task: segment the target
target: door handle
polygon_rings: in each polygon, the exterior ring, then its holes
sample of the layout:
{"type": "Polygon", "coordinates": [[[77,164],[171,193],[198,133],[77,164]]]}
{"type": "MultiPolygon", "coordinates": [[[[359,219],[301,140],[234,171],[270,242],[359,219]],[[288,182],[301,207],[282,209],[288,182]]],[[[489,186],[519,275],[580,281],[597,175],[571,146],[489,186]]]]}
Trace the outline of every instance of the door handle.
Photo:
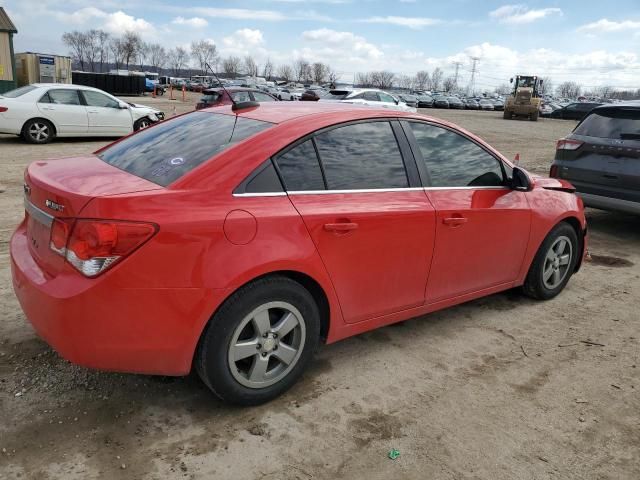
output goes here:
{"type": "Polygon", "coordinates": [[[468,219],[465,217],[460,217],[448,217],[443,219],[443,223],[446,225],[453,227],[459,226],[463,224],[467,223],[468,219]]]}
{"type": "Polygon", "coordinates": [[[96,110],[88,110],[88,113],[100,113],[96,110]]]}
{"type": "Polygon", "coordinates": [[[609,179],[618,179],[618,177],[617,175],[609,174],[603,174],[603,177],[609,179]]]}
{"type": "Polygon", "coordinates": [[[52,107],[39,107],[43,110],[48,110],[50,111],[55,109],[52,107]]]}
{"type": "Polygon", "coordinates": [[[358,223],[343,222],[345,223],[330,223],[324,224],[324,230],[337,233],[346,233],[354,230],[358,228],[358,223]]]}

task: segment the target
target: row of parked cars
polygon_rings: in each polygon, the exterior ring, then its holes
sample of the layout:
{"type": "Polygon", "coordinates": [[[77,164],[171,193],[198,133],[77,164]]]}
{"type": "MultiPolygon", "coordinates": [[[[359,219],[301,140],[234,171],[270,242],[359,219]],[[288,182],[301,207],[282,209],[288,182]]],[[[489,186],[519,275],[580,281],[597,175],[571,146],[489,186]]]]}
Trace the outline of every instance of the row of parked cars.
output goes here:
{"type": "Polygon", "coordinates": [[[408,94],[399,92],[396,96],[409,105],[418,108],[444,108],[457,109],[480,110],[504,110],[504,100],[500,98],[468,97],[460,97],[453,95],[408,94]]]}

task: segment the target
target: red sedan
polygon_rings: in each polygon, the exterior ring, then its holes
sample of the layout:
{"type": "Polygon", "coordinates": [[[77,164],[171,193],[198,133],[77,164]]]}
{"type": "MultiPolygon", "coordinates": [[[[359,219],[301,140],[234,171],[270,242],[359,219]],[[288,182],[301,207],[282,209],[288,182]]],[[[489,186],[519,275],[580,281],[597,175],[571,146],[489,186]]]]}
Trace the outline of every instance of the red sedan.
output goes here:
{"type": "Polygon", "coordinates": [[[474,135],[454,125],[416,114],[332,104],[274,102],[245,108],[218,107],[193,112],[153,126],[86,156],[31,163],[25,174],[25,217],[10,242],[13,284],[22,308],[40,336],[64,357],[77,364],[100,369],[151,374],[186,375],[194,366],[206,384],[222,399],[239,404],[258,404],[281,394],[299,378],[317,346],[514,287],[539,300],[557,296],[580,265],[586,250],[586,224],[581,201],[567,181],[531,176],[474,135]]]}
{"type": "Polygon", "coordinates": [[[248,102],[252,101],[261,103],[266,102],[278,101],[278,99],[272,95],[255,88],[239,87],[232,87],[224,88],[219,87],[202,90],[203,95],[196,105],[196,110],[198,110],[214,106],[227,105],[231,105],[234,103],[248,102]]]}

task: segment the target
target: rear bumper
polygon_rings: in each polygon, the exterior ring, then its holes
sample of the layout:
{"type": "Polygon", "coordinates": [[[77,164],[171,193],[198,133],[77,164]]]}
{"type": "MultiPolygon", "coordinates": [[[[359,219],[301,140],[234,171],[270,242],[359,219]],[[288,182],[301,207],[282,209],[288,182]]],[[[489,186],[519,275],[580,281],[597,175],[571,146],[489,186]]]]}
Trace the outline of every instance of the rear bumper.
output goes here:
{"type": "Polygon", "coordinates": [[[589,207],[606,210],[617,211],[640,215],[640,203],[636,202],[609,197],[586,193],[576,192],[583,200],[585,205],[589,207]]]}
{"type": "Polygon", "coordinates": [[[112,371],[169,375],[184,375],[190,371],[194,350],[203,327],[210,316],[227,295],[227,290],[196,288],[147,288],[127,285],[124,271],[111,271],[95,279],[84,278],[77,272],[70,270],[51,277],[42,270],[29,251],[26,230],[23,223],[10,240],[10,250],[13,287],[22,309],[39,336],[67,360],[82,366],[112,371]]]}
{"type": "Polygon", "coordinates": [[[20,120],[12,118],[8,118],[0,113],[0,134],[7,134],[20,135],[24,120],[20,120]]]}

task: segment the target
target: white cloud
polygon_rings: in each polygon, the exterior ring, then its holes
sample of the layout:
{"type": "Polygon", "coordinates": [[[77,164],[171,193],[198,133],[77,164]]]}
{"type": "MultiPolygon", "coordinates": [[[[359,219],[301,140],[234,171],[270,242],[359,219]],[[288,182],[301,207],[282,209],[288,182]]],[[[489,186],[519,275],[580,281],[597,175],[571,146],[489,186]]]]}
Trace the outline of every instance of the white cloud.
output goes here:
{"type": "Polygon", "coordinates": [[[82,25],[91,20],[95,18],[103,18],[107,17],[107,13],[97,8],[93,7],[86,7],[70,13],[60,12],[56,12],[55,15],[57,18],[63,22],[68,23],[79,25],[82,25]]]}
{"type": "Polygon", "coordinates": [[[616,21],[611,21],[605,18],[582,26],[577,29],[580,31],[591,33],[596,33],[618,32],[632,30],[638,30],[640,33],[640,21],[635,21],[627,20],[618,22],[616,21]]]}
{"type": "Polygon", "coordinates": [[[174,18],[171,23],[178,25],[183,25],[195,28],[203,28],[208,26],[208,22],[203,18],[199,17],[185,18],[181,16],[177,16],[179,17],[174,18]]]}
{"type": "Polygon", "coordinates": [[[223,38],[223,44],[228,47],[237,48],[248,48],[258,46],[264,43],[262,31],[246,28],[235,31],[235,33],[230,36],[223,38]]]}
{"type": "Polygon", "coordinates": [[[423,17],[412,17],[390,16],[374,16],[361,21],[368,23],[377,23],[388,24],[406,27],[413,29],[419,29],[423,27],[435,25],[443,23],[442,20],[423,17]]]}
{"type": "Polygon", "coordinates": [[[142,18],[136,18],[121,11],[118,11],[107,15],[104,25],[105,30],[111,33],[119,35],[127,31],[132,31],[141,34],[146,34],[151,33],[154,29],[153,25],[149,22],[142,18]]]}
{"type": "Polygon", "coordinates": [[[250,20],[273,21],[280,21],[288,19],[283,13],[269,10],[256,10],[229,8],[197,7],[193,7],[188,10],[200,15],[207,16],[214,18],[224,18],[238,20],[250,20]]]}
{"type": "Polygon", "coordinates": [[[497,20],[502,23],[513,24],[524,24],[533,22],[544,18],[551,15],[562,15],[562,10],[558,8],[530,9],[524,5],[519,4],[517,5],[504,5],[489,13],[489,16],[497,20]]]}
{"type": "Polygon", "coordinates": [[[322,57],[323,61],[330,63],[336,58],[343,58],[360,63],[368,61],[374,61],[382,58],[383,53],[379,48],[362,37],[350,32],[340,32],[325,28],[314,30],[304,31],[302,35],[303,40],[313,43],[313,48],[304,49],[296,52],[303,56],[310,55],[315,58],[322,57]]]}

